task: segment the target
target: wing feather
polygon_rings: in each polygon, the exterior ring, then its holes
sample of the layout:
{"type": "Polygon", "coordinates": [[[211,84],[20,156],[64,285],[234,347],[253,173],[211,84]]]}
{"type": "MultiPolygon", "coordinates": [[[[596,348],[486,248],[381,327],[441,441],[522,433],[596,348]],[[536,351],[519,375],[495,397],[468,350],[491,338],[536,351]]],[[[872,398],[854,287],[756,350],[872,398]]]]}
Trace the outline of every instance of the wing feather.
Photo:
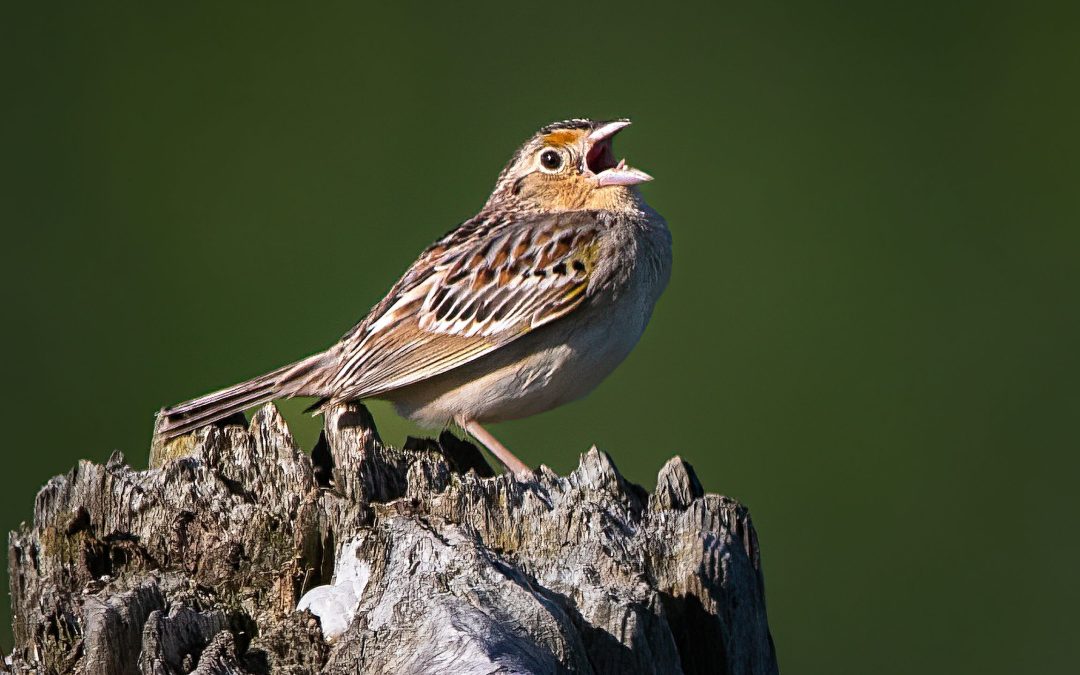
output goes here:
{"type": "Polygon", "coordinates": [[[327,384],[335,400],[367,398],[432,377],[482,356],[535,329],[568,314],[584,301],[595,265],[600,230],[595,220],[577,215],[572,220],[549,216],[524,219],[467,223],[428,249],[395,287],[389,296],[340,344],[340,367],[327,384]]]}

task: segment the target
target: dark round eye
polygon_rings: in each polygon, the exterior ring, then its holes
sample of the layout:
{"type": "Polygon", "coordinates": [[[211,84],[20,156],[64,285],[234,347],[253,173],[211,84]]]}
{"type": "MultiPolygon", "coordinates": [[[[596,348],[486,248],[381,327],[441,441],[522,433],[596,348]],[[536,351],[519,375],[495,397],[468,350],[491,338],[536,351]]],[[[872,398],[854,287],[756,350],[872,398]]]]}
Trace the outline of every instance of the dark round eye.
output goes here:
{"type": "Polygon", "coordinates": [[[540,156],[540,162],[542,167],[549,171],[557,171],[562,165],[563,161],[563,157],[558,151],[551,149],[545,149],[540,156]]]}

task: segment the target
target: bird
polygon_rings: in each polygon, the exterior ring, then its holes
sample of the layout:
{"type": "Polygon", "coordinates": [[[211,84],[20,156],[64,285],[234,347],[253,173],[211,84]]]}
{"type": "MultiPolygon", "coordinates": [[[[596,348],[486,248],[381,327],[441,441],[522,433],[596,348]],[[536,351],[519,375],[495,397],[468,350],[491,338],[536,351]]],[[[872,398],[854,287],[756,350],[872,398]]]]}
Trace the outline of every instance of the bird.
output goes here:
{"type": "Polygon", "coordinates": [[[368,399],[389,401],[399,414],[428,429],[455,424],[485,447],[512,475],[529,476],[532,470],[492,435],[484,425],[536,415],[587,395],[626,358],[639,340],[671,275],[672,239],[665,219],[644,201],[639,186],[653,177],[615,157],[612,139],[631,122],[627,119],[599,121],[576,118],[545,125],[520,146],[499,174],[491,194],[480,211],[425,249],[378,304],[331,348],[236,385],[159,411],[156,434],[167,441],[276,398],[308,397],[318,399],[308,410],[316,415],[334,405],[368,399]]]}

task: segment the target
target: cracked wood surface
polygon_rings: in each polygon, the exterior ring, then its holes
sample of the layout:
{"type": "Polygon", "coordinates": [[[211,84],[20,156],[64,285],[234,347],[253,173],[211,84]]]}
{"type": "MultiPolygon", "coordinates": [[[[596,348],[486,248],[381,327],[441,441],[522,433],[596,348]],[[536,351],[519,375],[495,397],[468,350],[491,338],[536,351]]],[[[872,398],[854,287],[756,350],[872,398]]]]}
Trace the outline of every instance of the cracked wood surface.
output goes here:
{"type": "Polygon", "coordinates": [[[365,407],[355,404],[330,411],[322,438],[310,456],[299,449],[275,407],[266,405],[243,427],[237,418],[151,449],[151,469],[137,472],[117,453],[104,465],[84,461],[47,484],[35,500],[34,521],[9,535],[9,557],[15,648],[6,667],[13,673],[155,674],[374,673],[776,673],[777,667],[767,621],[757,539],[746,508],[728,498],[704,493],[691,467],[677,457],[663,465],[653,494],[623,478],[607,455],[593,448],[567,477],[542,467],[529,482],[493,473],[474,446],[445,432],[437,441],[410,439],[402,450],[384,446],[365,407]]]}

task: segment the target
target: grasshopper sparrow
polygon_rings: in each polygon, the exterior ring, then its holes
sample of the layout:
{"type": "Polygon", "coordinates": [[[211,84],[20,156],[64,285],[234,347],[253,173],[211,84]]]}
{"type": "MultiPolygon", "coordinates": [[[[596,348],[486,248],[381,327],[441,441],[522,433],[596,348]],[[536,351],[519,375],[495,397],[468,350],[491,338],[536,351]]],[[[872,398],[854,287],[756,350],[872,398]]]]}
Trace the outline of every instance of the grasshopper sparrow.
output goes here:
{"type": "Polygon", "coordinates": [[[426,427],[438,428],[454,421],[485,446],[513,473],[526,474],[529,469],[480,425],[537,414],[586,395],[627,356],[640,337],[670,276],[671,238],[664,219],[645,203],[636,186],[652,177],[614,158],[611,139],[630,122],[574,119],[545,126],[519,148],[499,176],[493,192],[481,211],[426,249],[370,313],[330,349],[235,386],[160,411],[158,433],[170,439],[272,399],[301,396],[318,398],[311,411],[347,401],[372,398],[390,401],[399,413],[426,427]]]}

